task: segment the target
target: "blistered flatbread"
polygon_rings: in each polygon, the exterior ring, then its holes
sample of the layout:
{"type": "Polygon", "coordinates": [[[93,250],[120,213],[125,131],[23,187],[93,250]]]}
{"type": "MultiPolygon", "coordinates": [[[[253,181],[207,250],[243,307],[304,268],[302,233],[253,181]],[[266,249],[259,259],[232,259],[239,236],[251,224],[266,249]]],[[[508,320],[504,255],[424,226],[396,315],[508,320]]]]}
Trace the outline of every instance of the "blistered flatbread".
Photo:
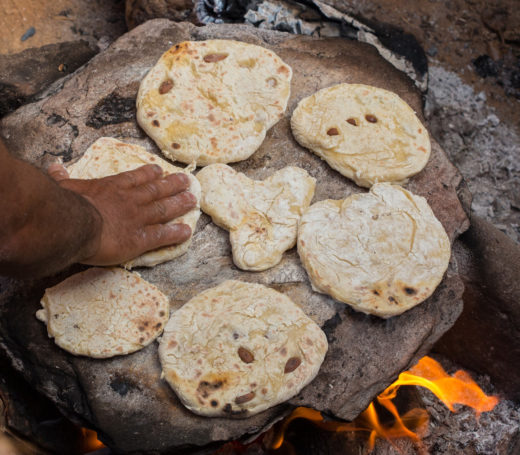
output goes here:
{"type": "Polygon", "coordinates": [[[228,163],[246,159],[257,150],[263,141],[267,132],[284,114],[289,96],[292,71],[274,52],[259,46],[231,40],[211,40],[207,41],[189,41],[178,44],[165,53],[142,81],[137,98],[137,119],[140,125],[168,158],[186,163],[195,162],[202,166],[214,163],[228,163]]]}
{"type": "Polygon", "coordinates": [[[201,207],[203,211],[210,215],[217,225],[229,231],[234,263],[243,270],[262,271],[279,263],[284,252],[294,246],[296,242],[298,220],[303,212],[309,205],[314,194],[315,180],[303,169],[296,167],[285,167],[262,181],[253,180],[223,164],[214,164],[204,168],[197,174],[202,190],[201,207]]]}
{"type": "MultiPolygon", "coordinates": [[[[201,191],[199,182],[188,170],[176,167],[159,157],[146,151],[143,147],[137,145],[125,143],[109,137],[103,137],[94,142],[91,146],[79,160],[67,168],[71,178],[86,179],[100,178],[132,170],[147,164],[158,164],[164,171],[164,175],[183,172],[190,178],[190,185],[188,189],[197,199],[197,206],[180,217],[168,222],[172,224],[183,223],[189,225],[193,234],[200,215],[200,203],[201,191]]],[[[190,238],[181,244],[164,247],[148,252],[123,264],[125,268],[131,269],[132,267],[143,266],[150,267],[173,259],[187,252],[191,243],[192,235],[190,238]]]]}
{"type": "Polygon", "coordinates": [[[327,294],[359,311],[376,315],[385,318],[400,314],[425,300],[430,296],[441,281],[450,259],[450,244],[447,234],[424,198],[413,194],[397,185],[383,183],[374,185],[369,193],[353,195],[343,200],[324,200],[312,205],[303,215],[300,221],[298,233],[298,252],[315,290],[327,294]]]}
{"type": "Polygon", "coordinates": [[[295,395],[316,376],[328,348],[325,334],[299,307],[283,294],[262,285],[237,281],[226,281],[218,286],[205,291],[193,298],[173,314],[166,327],[160,342],[159,353],[164,377],[187,408],[200,415],[247,417],[284,401],[295,395]]]}
{"type": "Polygon", "coordinates": [[[415,175],[423,169],[428,161],[431,148],[427,130],[421,123],[410,106],[395,93],[371,86],[359,84],[339,84],[319,91],[300,101],[291,118],[291,127],[295,138],[303,146],[311,150],[323,159],[333,168],[359,185],[368,188],[373,184],[379,182],[404,183],[408,177],[415,175]]]}
{"type": "Polygon", "coordinates": [[[105,358],[134,352],[150,344],[162,331],[169,317],[169,300],[158,288],[142,279],[138,274],[119,268],[92,268],[71,276],[57,285],[46,290],[41,302],[43,308],[37,311],[36,315],[38,319],[46,323],[49,337],[54,338],[56,345],[73,354],[101,358],[105,358]]]}

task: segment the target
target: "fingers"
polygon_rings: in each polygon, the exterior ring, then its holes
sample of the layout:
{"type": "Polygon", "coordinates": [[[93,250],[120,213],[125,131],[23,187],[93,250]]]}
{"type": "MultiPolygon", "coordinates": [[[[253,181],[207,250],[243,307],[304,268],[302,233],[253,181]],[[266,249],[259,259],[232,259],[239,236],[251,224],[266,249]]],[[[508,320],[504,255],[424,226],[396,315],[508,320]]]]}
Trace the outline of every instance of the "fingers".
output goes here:
{"type": "Polygon", "coordinates": [[[144,204],[175,195],[184,191],[189,187],[190,180],[186,175],[182,173],[172,174],[165,177],[165,178],[153,180],[141,185],[135,189],[136,193],[136,198],[139,203],[144,204]]]}
{"type": "Polygon", "coordinates": [[[156,179],[162,176],[163,172],[162,168],[158,165],[144,165],[134,170],[121,173],[111,177],[112,180],[119,185],[124,188],[131,188],[139,186],[156,179]]]}
{"type": "Polygon", "coordinates": [[[144,244],[143,246],[146,251],[170,245],[174,245],[182,243],[189,239],[191,235],[191,229],[187,224],[172,224],[147,226],[147,227],[143,229],[143,234],[142,239],[144,244]]]}
{"type": "Polygon", "coordinates": [[[153,225],[159,223],[165,223],[185,214],[196,206],[197,201],[194,195],[188,192],[183,192],[173,196],[154,201],[143,207],[143,217],[148,225],[153,225]]]}
{"type": "Polygon", "coordinates": [[[67,171],[63,165],[56,163],[52,163],[48,168],[47,172],[49,176],[58,182],[69,178],[69,175],[67,171]]]}

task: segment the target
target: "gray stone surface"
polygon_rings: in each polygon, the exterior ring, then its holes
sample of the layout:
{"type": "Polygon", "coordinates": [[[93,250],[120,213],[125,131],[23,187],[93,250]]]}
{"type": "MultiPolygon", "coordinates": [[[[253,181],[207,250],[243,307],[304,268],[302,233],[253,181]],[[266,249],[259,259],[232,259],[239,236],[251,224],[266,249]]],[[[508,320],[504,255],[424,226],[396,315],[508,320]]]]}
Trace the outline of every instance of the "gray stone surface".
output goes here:
{"type": "MultiPolygon", "coordinates": [[[[1,282],[0,313],[0,347],[26,379],[61,407],[68,416],[98,428],[103,441],[123,452],[152,451],[159,453],[254,434],[296,405],[307,405],[345,419],[353,418],[402,371],[427,352],[433,344],[455,321],[461,310],[462,286],[453,261],[445,278],[432,297],[407,313],[386,321],[358,313],[326,296],[313,292],[294,250],[289,251],[277,267],[261,273],[242,272],[232,265],[228,233],[214,226],[204,214],[198,223],[191,252],[173,261],[140,273],[169,295],[174,309],[199,292],[230,277],[267,284],[286,293],[325,329],[330,343],[330,350],[316,380],[288,403],[243,420],[201,418],[184,409],[168,386],[160,378],[156,343],[132,355],[105,360],[74,357],[61,350],[48,339],[44,326],[34,318],[43,290],[82,268],[77,266],[55,277],[22,284],[1,282]]],[[[397,92],[421,115],[421,97],[408,79],[379,57],[373,47],[343,39],[315,39],[234,25],[196,27],[191,24],[157,20],[148,22],[128,33],[75,74],[55,84],[41,101],[24,106],[0,121],[0,131],[7,139],[9,147],[19,156],[42,167],[49,158],[60,157],[67,163],[77,159],[97,137],[107,135],[141,144],[158,151],[135,122],[135,99],[140,80],[164,51],[177,42],[188,39],[232,38],[263,45],[276,51],[295,70],[287,115],[268,132],[266,140],[252,158],[233,166],[253,178],[263,178],[286,165],[300,165],[318,180],[315,201],[327,198],[343,198],[352,193],[364,191],[328,167],[324,162],[298,145],[290,133],[289,118],[299,100],[321,88],[340,82],[355,82],[375,85],[397,92]]],[[[462,180],[439,146],[434,142],[432,157],[425,170],[411,180],[406,187],[426,197],[452,240],[467,228],[468,221],[457,196],[462,180]]]]}

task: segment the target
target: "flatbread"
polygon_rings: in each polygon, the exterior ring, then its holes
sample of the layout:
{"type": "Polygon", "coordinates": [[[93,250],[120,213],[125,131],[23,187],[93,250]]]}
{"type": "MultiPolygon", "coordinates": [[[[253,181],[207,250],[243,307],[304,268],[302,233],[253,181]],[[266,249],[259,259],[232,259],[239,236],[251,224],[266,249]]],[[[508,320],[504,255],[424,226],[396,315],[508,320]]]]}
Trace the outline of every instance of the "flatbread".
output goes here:
{"type": "Polygon", "coordinates": [[[43,309],[37,310],[36,317],[46,324],[49,337],[54,338],[56,345],[73,354],[101,358],[105,358],[134,352],[146,346],[159,336],[169,317],[169,302],[167,297],[153,285],[142,279],[138,274],[119,268],[91,268],[71,276],[57,285],[46,290],[41,302],[43,309]]]}
{"type": "Polygon", "coordinates": [[[303,212],[309,205],[314,194],[315,180],[303,169],[296,167],[286,167],[278,171],[263,181],[253,180],[223,164],[213,164],[202,169],[197,175],[202,188],[201,209],[209,215],[217,225],[229,231],[234,263],[243,270],[262,271],[274,266],[281,261],[283,253],[294,246],[296,242],[298,220],[303,212]]]}
{"type": "Polygon", "coordinates": [[[442,226],[423,197],[417,196],[397,185],[382,183],[373,186],[369,193],[353,195],[343,200],[324,200],[312,205],[303,215],[300,221],[298,233],[298,252],[315,291],[331,295],[334,299],[348,304],[356,310],[386,318],[400,314],[420,303],[430,296],[441,281],[450,259],[450,241],[442,226]]]}
{"type": "MultiPolygon", "coordinates": [[[[141,146],[125,143],[109,137],[103,137],[94,142],[91,146],[79,160],[67,168],[71,178],[84,179],[100,178],[132,170],[147,164],[158,164],[164,171],[164,175],[183,172],[190,178],[190,185],[188,189],[197,199],[197,206],[182,216],[171,220],[169,224],[183,223],[190,226],[193,236],[200,213],[200,203],[201,191],[199,181],[186,169],[182,169],[174,166],[157,156],[148,152],[141,146]]],[[[148,252],[123,264],[125,268],[129,269],[140,266],[150,267],[173,259],[187,252],[191,244],[192,236],[187,240],[180,244],[161,248],[148,252]]]]}
{"type": "Polygon", "coordinates": [[[424,168],[428,161],[431,149],[428,133],[409,105],[393,92],[370,86],[359,84],[339,84],[319,91],[311,96],[300,101],[291,118],[291,127],[295,138],[304,147],[308,148],[323,159],[333,168],[359,185],[368,188],[374,183],[383,182],[405,183],[407,178],[416,174],[424,168]]]}
{"type": "Polygon", "coordinates": [[[231,40],[211,40],[207,41],[187,41],[176,45],[165,53],[142,81],[137,98],[137,119],[140,125],[168,158],[186,163],[196,162],[200,166],[216,163],[226,163],[244,160],[254,153],[264,140],[266,133],[284,114],[289,96],[292,71],[274,52],[259,46],[231,40]]]}
{"type": "Polygon", "coordinates": [[[328,348],[325,334],[303,311],[286,296],[262,285],[237,281],[226,281],[218,286],[205,291],[193,298],[173,314],[160,341],[159,354],[164,377],[187,408],[199,415],[248,417],[284,401],[295,395],[316,376],[328,348]]]}

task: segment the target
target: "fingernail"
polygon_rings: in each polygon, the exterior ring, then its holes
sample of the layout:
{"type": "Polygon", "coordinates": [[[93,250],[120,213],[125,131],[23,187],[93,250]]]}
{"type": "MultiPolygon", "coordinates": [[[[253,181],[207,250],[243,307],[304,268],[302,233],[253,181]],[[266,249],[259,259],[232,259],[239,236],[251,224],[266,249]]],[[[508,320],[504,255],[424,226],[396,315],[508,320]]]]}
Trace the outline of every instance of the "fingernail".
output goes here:
{"type": "Polygon", "coordinates": [[[178,173],[176,174],[175,174],[182,184],[189,184],[189,179],[187,175],[183,173],[178,173]]]}
{"type": "Polygon", "coordinates": [[[163,170],[161,166],[157,164],[153,164],[153,169],[156,174],[162,174],[163,170]]]}

